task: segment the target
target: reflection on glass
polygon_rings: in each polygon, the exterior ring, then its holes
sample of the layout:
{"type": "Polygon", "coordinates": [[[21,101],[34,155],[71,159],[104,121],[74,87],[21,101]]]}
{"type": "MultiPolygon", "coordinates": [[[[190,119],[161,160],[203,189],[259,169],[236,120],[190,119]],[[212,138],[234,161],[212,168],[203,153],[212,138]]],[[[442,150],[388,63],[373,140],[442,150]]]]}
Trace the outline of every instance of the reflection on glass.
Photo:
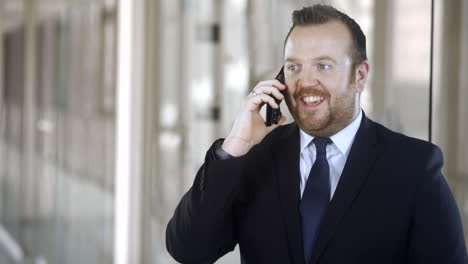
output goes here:
{"type": "Polygon", "coordinates": [[[3,1],[1,9],[5,15],[0,19],[8,21],[8,27],[2,27],[3,85],[0,139],[0,154],[2,160],[0,168],[1,192],[0,222],[25,253],[25,259],[48,263],[112,263],[113,229],[114,121],[114,94],[115,6],[114,1],[84,3],[64,3],[60,6],[52,3],[44,3],[33,8],[29,5],[21,5],[24,12],[42,18],[34,22],[34,53],[27,53],[24,49],[33,38],[25,34],[27,19],[11,19],[18,13],[10,6],[23,1],[3,1]],[[25,77],[34,84],[36,98],[30,101],[25,100],[25,77]],[[32,107],[35,114],[31,131],[27,130],[26,107],[32,107]],[[26,147],[25,132],[33,133],[35,145],[26,147]],[[29,170],[24,169],[31,165],[26,159],[28,150],[32,150],[33,167],[29,170]],[[28,73],[31,68],[35,74],[28,73]]]}

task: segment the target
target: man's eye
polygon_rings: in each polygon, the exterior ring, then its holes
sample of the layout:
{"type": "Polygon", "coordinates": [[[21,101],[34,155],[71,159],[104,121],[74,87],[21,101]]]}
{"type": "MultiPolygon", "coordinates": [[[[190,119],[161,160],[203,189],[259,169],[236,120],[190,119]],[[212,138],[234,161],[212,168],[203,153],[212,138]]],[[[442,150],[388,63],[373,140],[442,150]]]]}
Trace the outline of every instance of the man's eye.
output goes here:
{"type": "Polygon", "coordinates": [[[318,69],[323,70],[328,70],[332,67],[330,65],[326,64],[319,64],[318,67],[318,69]]]}
{"type": "Polygon", "coordinates": [[[289,71],[295,71],[297,68],[297,66],[295,65],[288,65],[287,68],[289,71]]]}

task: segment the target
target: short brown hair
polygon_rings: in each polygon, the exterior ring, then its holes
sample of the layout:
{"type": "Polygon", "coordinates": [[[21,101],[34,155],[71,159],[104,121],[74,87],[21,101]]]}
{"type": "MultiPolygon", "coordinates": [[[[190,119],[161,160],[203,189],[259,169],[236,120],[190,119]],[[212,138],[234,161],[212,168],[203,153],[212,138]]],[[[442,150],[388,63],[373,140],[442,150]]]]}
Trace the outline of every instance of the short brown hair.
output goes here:
{"type": "Polygon", "coordinates": [[[349,30],[352,36],[353,48],[352,54],[353,64],[353,68],[363,61],[367,60],[366,43],[366,38],[359,25],[352,18],[331,6],[327,5],[317,4],[309,7],[305,7],[299,10],[295,10],[292,15],[292,20],[293,24],[290,29],[287,35],[284,43],[286,43],[293,29],[298,25],[320,25],[334,20],[342,22],[349,30]]]}

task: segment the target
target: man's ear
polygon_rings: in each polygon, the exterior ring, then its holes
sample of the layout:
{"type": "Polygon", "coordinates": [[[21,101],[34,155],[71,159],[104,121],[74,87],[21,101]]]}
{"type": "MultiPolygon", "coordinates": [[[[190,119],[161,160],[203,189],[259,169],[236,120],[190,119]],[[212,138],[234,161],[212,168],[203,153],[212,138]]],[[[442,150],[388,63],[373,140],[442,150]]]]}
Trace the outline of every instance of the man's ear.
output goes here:
{"type": "Polygon", "coordinates": [[[370,68],[369,64],[367,60],[364,60],[357,66],[354,75],[355,73],[355,82],[356,92],[358,93],[362,93],[364,89],[368,76],[370,68]]]}

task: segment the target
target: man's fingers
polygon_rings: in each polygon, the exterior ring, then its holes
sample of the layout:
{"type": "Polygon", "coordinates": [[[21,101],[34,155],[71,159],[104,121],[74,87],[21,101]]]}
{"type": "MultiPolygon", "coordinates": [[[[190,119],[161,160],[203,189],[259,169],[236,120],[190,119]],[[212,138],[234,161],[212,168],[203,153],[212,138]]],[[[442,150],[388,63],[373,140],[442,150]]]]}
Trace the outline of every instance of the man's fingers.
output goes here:
{"type": "Polygon", "coordinates": [[[259,82],[256,87],[265,86],[273,86],[281,90],[287,89],[286,88],[286,86],[277,80],[276,79],[274,80],[268,80],[259,82]]]}
{"type": "Polygon", "coordinates": [[[251,111],[260,109],[261,106],[265,103],[269,104],[272,107],[276,109],[277,108],[279,108],[278,104],[275,101],[271,96],[264,94],[259,94],[255,96],[253,96],[248,99],[249,110],[251,110],[251,111]]]}
{"type": "Polygon", "coordinates": [[[275,87],[269,86],[258,86],[260,87],[256,87],[253,91],[255,91],[256,94],[268,94],[273,96],[277,99],[282,100],[284,99],[284,95],[275,87]]]}

